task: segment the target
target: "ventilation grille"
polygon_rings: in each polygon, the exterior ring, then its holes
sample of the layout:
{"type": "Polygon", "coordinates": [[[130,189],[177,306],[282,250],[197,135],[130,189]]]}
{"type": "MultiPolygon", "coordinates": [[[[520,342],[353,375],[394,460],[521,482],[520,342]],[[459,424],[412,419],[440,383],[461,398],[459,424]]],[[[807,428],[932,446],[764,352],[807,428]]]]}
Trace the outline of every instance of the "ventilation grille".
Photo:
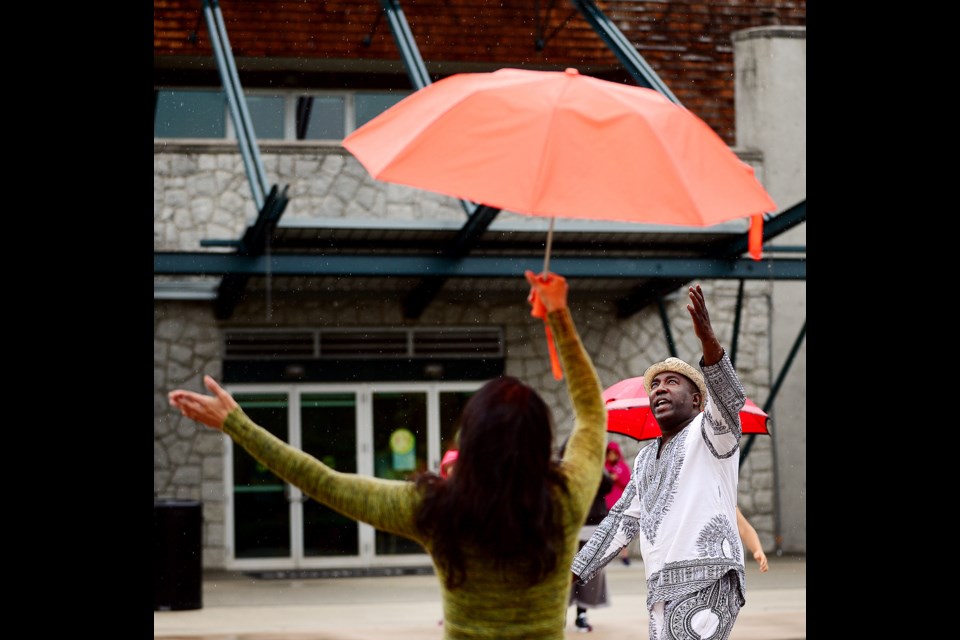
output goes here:
{"type": "Polygon", "coordinates": [[[420,357],[483,356],[498,356],[502,355],[501,335],[499,331],[445,331],[426,330],[413,332],[413,353],[420,357]]]}
{"type": "Polygon", "coordinates": [[[366,359],[375,358],[495,358],[504,356],[502,329],[477,327],[442,329],[328,329],[311,331],[305,330],[227,330],[224,335],[224,353],[227,360],[343,359],[348,358],[366,359]]]}
{"type": "Polygon", "coordinates": [[[380,357],[407,357],[409,352],[407,331],[390,331],[326,332],[319,332],[320,358],[367,357],[373,356],[380,357]]]}
{"type": "Polygon", "coordinates": [[[267,358],[314,358],[317,353],[315,332],[305,331],[227,331],[225,335],[225,353],[227,358],[234,359],[267,358]]]}

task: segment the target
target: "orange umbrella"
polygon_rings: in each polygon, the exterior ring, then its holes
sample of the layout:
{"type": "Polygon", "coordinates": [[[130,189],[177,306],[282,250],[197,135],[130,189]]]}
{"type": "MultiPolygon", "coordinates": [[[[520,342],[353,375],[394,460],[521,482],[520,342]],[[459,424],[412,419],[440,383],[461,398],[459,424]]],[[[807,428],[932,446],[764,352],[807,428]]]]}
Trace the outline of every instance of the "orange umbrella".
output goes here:
{"type": "MultiPolygon", "coordinates": [[[[348,135],[342,143],[375,179],[428,190],[514,212],[550,218],[543,271],[548,272],[554,217],[631,221],[684,226],[708,226],[739,218],[750,218],[749,251],[756,260],[761,256],[763,213],[775,211],[777,205],[758,182],[751,167],[740,160],[707,123],[652,89],[600,80],[567,68],[566,72],[501,69],[492,73],[458,73],[422,88],[348,135]]],[[[554,377],[562,377],[554,346],[547,331],[554,377]]],[[[546,320],[543,308],[533,296],[533,315],[546,320]]]]}
{"type": "MultiPolygon", "coordinates": [[[[640,441],[659,437],[661,432],[649,404],[649,399],[644,388],[643,376],[623,380],[607,388],[602,395],[606,404],[608,419],[607,431],[628,436],[640,441]]],[[[769,434],[769,416],[751,400],[747,398],[740,414],[742,432],[746,434],[769,434]]]]}
{"type": "Polygon", "coordinates": [[[777,206],[756,178],[751,167],[739,159],[722,139],[696,115],[651,89],[615,83],[579,74],[577,70],[553,71],[503,69],[490,73],[455,74],[418,90],[346,137],[342,143],[376,179],[428,190],[526,215],[628,221],[687,226],[708,226],[735,219],[752,217],[751,254],[759,259],[761,214],[774,211],[777,206]]]}

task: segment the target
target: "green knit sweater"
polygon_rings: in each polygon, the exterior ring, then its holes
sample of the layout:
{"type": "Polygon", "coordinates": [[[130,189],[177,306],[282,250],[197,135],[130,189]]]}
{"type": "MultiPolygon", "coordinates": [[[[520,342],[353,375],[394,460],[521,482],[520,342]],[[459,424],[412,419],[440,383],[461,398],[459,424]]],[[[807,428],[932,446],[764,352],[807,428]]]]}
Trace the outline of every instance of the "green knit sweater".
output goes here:
{"type": "MultiPolygon", "coordinates": [[[[465,544],[466,578],[464,584],[453,590],[445,588],[445,575],[437,568],[443,598],[444,636],[446,640],[475,639],[511,640],[515,639],[562,640],[571,585],[571,563],[578,546],[578,534],[600,483],[606,440],[606,412],[596,371],[579,338],[568,309],[551,312],[548,318],[563,366],[575,416],[575,424],[566,448],[562,469],[570,494],[555,491],[554,498],[563,525],[561,549],[554,572],[532,588],[524,584],[521,576],[496,570],[490,559],[465,544]]],[[[432,553],[433,543],[415,528],[414,515],[421,497],[413,482],[382,479],[335,471],[308,454],[283,442],[251,421],[239,407],[228,414],[222,429],[237,443],[284,480],[298,487],[312,498],[349,517],[384,531],[411,538],[432,553]]]]}

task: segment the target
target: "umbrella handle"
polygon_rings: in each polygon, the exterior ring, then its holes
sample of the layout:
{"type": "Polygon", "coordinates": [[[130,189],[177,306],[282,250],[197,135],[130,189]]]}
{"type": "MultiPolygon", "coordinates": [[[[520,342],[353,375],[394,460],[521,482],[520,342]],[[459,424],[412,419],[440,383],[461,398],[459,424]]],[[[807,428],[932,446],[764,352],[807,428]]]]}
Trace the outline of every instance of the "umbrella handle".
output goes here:
{"type": "Polygon", "coordinates": [[[562,380],[563,376],[562,369],[555,343],[547,317],[548,313],[545,305],[539,298],[536,289],[532,286],[528,299],[532,307],[531,312],[531,316],[543,319],[552,370],[555,380],[562,380]]]}
{"type": "Polygon", "coordinates": [[[549,266],[552,244],[552,240],[554,228],[555,217],[551,216],[548,230],[544,260],[543,273],[549,273],[549,266]]]}

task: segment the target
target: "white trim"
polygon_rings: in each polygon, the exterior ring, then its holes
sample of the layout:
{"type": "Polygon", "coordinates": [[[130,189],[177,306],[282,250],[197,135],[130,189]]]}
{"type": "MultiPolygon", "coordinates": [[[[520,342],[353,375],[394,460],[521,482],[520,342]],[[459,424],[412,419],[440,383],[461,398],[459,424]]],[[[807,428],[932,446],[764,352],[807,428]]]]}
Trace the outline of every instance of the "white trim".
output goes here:
{"type": "Polygon", "coordinates": [[[213,281],[207,282],[185,281],[154,281],[154,300],[215,300],[218,294],[217,290],[220,283],[220,277],[213,281]]]}
{"type": "MultiPolygon", "coordinates": [[[[749,219],[737,219],[706,227],[622,222],[591,219],[556,218],[554,233],[654,233],[713,234],[719,232],[741,233],[749,227],[749,219]]],[[[461,229],[464,222],[448,220],[431,220],[421,219],[401,220],[386,218],[330,217],[315,217],[287,216],[280,219],[277,226],[281,228],[319,229],[395,230],[448,231],[461,229]]],[[[544,217],[523,215],[505,211],[516,219],[495,219],[489,227],[490,231],[507,232],[538,232],[546,230],[548,219],[544,217]]]]}

